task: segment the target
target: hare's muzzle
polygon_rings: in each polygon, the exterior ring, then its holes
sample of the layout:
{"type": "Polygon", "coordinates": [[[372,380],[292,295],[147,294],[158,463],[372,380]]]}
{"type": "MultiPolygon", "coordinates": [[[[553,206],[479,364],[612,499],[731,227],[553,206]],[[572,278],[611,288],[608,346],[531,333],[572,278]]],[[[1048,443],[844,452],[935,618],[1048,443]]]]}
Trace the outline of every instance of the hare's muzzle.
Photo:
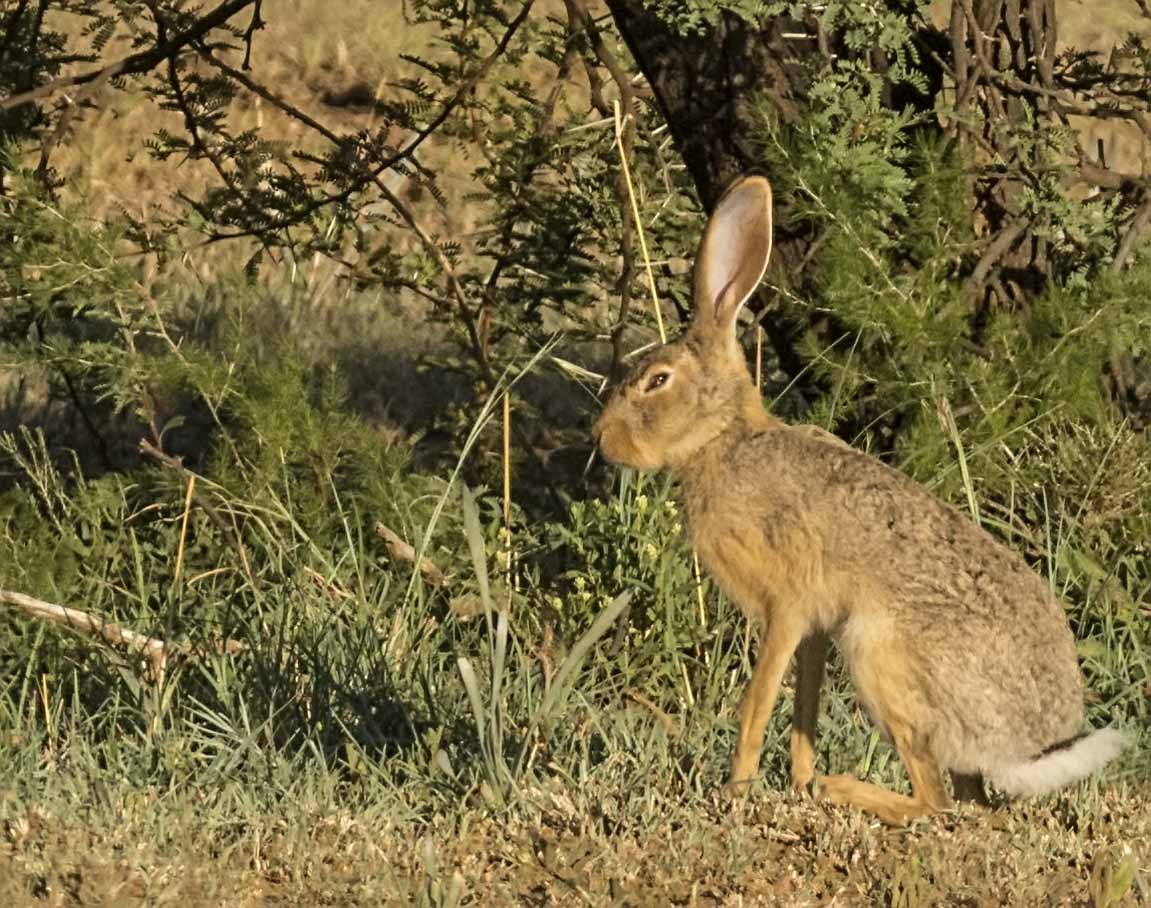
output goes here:
{"type": "Polygon", "coordinates": [[[630,433],[626,426],[612,410],[610,404],[592,426],[592,434],[600,454],[608,462],[622,466],[641,466],[630,433]]]}
{"type": "Polygon", "coordinates": [[[603,455],[603,436],[605,428],[605,421],[604,416],[602,413],[594,423],[591,429],[592,438],[596,446],[603,455]]]}

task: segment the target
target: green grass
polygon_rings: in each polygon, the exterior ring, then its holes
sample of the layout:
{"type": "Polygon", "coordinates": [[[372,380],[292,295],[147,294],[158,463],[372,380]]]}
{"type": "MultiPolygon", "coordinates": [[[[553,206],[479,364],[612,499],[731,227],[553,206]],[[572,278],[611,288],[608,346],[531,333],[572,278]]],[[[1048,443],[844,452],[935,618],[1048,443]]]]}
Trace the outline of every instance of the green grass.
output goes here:
{"type": "MultiPolygon", "coordinates": [[[[1151,884],[1151,791],[1147,784],[1147,576],[1145,562],[1123,574],[1142,587],[1092,586],[1063,538],[1050,550],[1055,570],[1072,592],[1093,589],[1079,614],[1085,668],[1097,696],[1093,722],[1113,716],[1141,736],[1139,749],[1097,778],[1050,798],[931,819],[909,832],[886,831],[853,810],[831,808],[785,790],[788,693],[786,690],[766,742],[765,770],[749,801],[734,808],[717,794],[734,737],[736,707],[755,652],[739,614],[705,582],[703,612],[666,481],[624,477],[615,498],[575,509],[569,524],[534,527],[534,543],[524,542],[521,584],[508,586],[500,567],[499,505],[454,483],[423,480],[399,470],[377,498],[332,484],[323,517],[304,506],[310,478],[290,474],[263,486],[259,497],[204,477],[193,509],[181,576],[174,575],[185,486],[151,477],[112,477],[71,486],[42,469],[42,488],[61,490],[62,523],[99,525],[86,558],[55,574],[56,596],[162,636],[203,644],[153,685],[141,665],[83,637],[6,614],[0,628],[0,904],[961,904],[960,894],[986,899],[1012,892],[1012,904],[1133,904],[1151,884]],[[455,578],[450,593],[427,588],[407,564],[390,562],[370,532],[373,508],[390,501],[393,521],[455,578]],[[543,550],[578,531],[563,584],[533,575],[543,550]],[[206,509],[231,515],[242,529],[243,553],[215,531],[206,509]],[[250,644],[237,656],[205,651],[224,635],[250,644]],[[613,622],[631,595],[631,629],[617,646],[613,622]],[[453,596],[479,597],[480,608],[464,619],[452,607],[453,596]],[[1099,896],[1108,879],[1127,901],[1099,896]]],[[[862,717],[837,672],[824,698],[819,747],[827,771],[855,771],[883,784],[905,786],[897,761],[862,717]]],[[[47,541],[17,537],[28,528],[9,510],[5,551],[24,545],[24,562],[3,567],[6,587],[34,575],[31,555],[58,558],[47,541]]]]}

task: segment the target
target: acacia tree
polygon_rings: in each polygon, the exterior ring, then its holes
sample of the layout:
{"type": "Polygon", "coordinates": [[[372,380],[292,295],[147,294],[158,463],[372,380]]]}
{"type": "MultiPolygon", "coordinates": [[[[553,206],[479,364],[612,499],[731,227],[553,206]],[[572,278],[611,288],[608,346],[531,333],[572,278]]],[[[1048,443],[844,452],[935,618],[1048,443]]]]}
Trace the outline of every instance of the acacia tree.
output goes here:
{"type": "MultiPolygon", "coordinates": [[[[824,364],[880,323],[874,344],[858,343],[860,355],[895,361],[914,346],[913,301],[927,291],[903,275],[930,274],[933,301],[961,288],[961,318],[941,304],[941,333],[986,357],[989,332],[1001,313],[1025,312],[1052,287],[1125,268],[1151,215],[1148,181],[1076,141],[1071,116],[1115,119],[1149,129],[1148,54],[1137,37],[1125,44],[1122,62],[1072,50],[1058,55],[1054,0],[955,0],[947,23],[935,23],[915,0],[758,3],[745,0],[607,0],[607,14],[585,0],[547,6],[541,2],[411,0],[404,14],[436,25],[449,53],[413,61],[416,74],[376,101],[384,119],[377,128],[353,132],[336,129],[260,80],[260,30],[276,7],[253,0],[226,0],[207,10],[165,0],[113,5],[13,0],[0,15],[0,128],[9,147],[34,148],[34,180],[44,194],[54,192],[53,153],[107,90],[131,85],[182,119],[183,131],[158,131],[149,144],[154,156],[199,161],[215,175],[202,192],[182,194],[183,217],[194,218],[211,242],[254,242],[252,262],[319,253],[344,263],[348,281],[402,288],[425,297],[459,336],[482,386],[493,387],[500,362],[544,336],[548,312],[575,319],[572,337],[611,335],[614,363],[624,354],[626,329],[643,318],[634,211],[644,217],[652,246],[665,253],[655,267],[661,297],[686,315],[681,274],[667,261],[689,254],[695,231],[693,194],[706,210],[733,175],[753,167],[770,168],[781,207],[772,310],[762,316],[778,362],[791,378],[830,380],[824,364]],[[474,180],[485,200],[483,232],[467,240],[439,234],[428,206],[446,202],[421,152],[441,139],[466,143],[474,154],[474,180]],[[252,131],[233,132],[226,113],[244,95],[307,128],[309,145],[286,149],[252,131]],[[891,301],[866,289],[877,284],[905,310],[899,328],[876,317],[891,301]],[[619,156],[632,159],[638,202],[632,207],[619,156]],[[68,12],[83,26],[65,34],[52,25],[54,12],[68,12]],[[1090,204],[1075,203],[1069,187],[1085,181],[1093,187],[1090,204]],[[534,65],[551,74],[532,85],[519,75],[534,65]],[[132,53],[109,59],[116,36],[131,43],[132,53]],[[617,300],[609,321],[588,300],[617,300]],[[617,103],[622,115],[618,149],[611,125],[617,103]],[[425,189],[423,208],[403,187],[425,189]],[[674,142],[674,156],[661,137],[665,124],[674,142]]],[[[7,338],[74,330],[76,313],[97,314],[81,285],[38,289],[9,267],[7,338]]],[[[1111,380],[1114,394],[1136,399],[1138,344],[1114,350],[1111,380]]],[[[142,248],[172,256],[171,223],[133,223],[130,237],[142,248]]],[[[870,425],[893,404],[877,399],[856,413],[852,432],[870,425]]],[[[120,306],[112,322],[152,316],[120,306]]]]}

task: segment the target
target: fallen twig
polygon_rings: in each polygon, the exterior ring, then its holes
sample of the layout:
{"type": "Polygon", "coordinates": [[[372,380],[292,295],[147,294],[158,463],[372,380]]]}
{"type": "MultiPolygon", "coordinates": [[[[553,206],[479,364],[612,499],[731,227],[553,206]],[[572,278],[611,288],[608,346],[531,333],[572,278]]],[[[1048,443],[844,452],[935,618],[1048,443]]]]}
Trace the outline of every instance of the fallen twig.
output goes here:
{"type": "MultiPolygon", "coordinates": [[[[377,523],[375,529],[377,534],[384,542],[392,558],[411,564],[416,564],[416,550],[396,533],[382,523],[377,523]]],[[[438,567],[429,559],[425,557],[419,560],[419,569],[421,574],[428,583],[435,587],[447,587],[448,579],[438,567]]]]}
{"type": "MultiPolygon", "coordinates": [[[[89,612],[44,601],[19,592],[0,590],[0,603],[12,605],[35,617],[54,622],[99,637],[111,646],[121,646],[149,660],[152,679],[158,684],[162,683],[169,655],[186,655],[196,651],[196,647],[188,642],[174,643],[137,632],[89,612]]],[[[246,650],[248,645],[241,641],[226,639],[211,650],[233,656],[246,650]]]]}

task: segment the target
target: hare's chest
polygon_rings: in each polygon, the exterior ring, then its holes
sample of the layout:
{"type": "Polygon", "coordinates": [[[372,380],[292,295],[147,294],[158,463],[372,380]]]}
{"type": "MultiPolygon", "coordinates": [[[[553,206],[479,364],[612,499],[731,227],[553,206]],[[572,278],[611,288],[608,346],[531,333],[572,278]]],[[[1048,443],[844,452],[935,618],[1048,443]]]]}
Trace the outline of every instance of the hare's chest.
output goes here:
{"type": "Polygon", "coordinates": [[[788,515],[774,513],[748,516],[746,509],[735,507],[718,508],[714,502],[689,502],[688,513],[693,544],[707,573],[751,620],[765,621],[774,609],[799,601],[821,600],[829,592],[821,544],[817,535],[802,520],[788,519],[788,515]]]}
{"type": "Polygon", "coordinates": [[[781,590],[790,586],[787,575],[787,563],[761,530],[752,524],[740,521],[717,520],[704,511],[691,522],[693,544],[707,573],[731,600],[736,603],[749,619],[761,621],[766,619],[781,590]]]}

